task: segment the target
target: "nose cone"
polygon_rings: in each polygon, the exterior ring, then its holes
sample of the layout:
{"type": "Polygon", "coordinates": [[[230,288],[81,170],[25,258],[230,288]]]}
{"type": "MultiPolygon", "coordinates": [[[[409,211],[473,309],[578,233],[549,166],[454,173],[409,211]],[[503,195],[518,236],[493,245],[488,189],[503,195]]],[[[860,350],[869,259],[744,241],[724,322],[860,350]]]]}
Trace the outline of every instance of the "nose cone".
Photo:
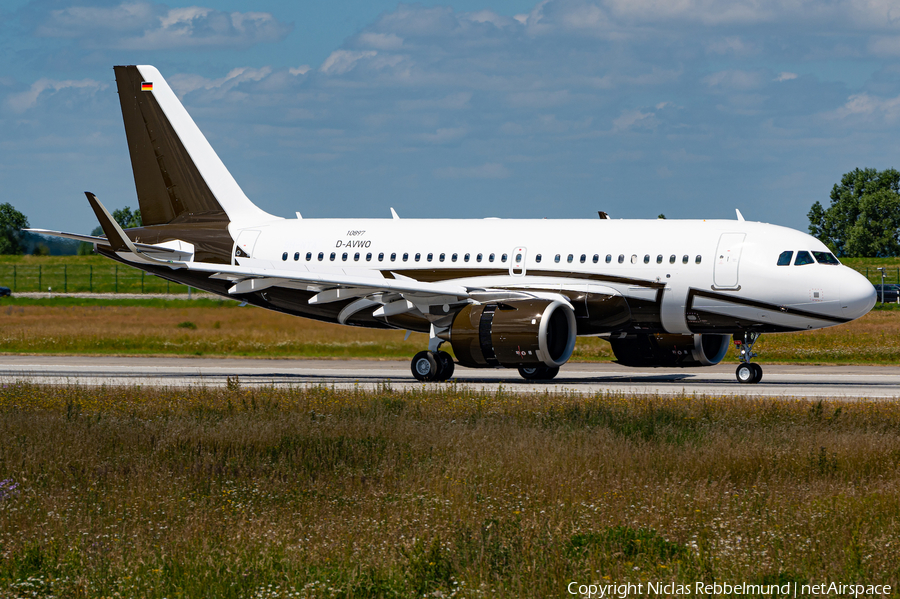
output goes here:
{"type": "Polygon", "coordinates": [[[868,279],[850,268],[844,268],[840,281],[841,288],[840,293],[843,316],[849,319],[856,319],[862,317],[874,307],[877,297],[875,289],[868,279]]]}

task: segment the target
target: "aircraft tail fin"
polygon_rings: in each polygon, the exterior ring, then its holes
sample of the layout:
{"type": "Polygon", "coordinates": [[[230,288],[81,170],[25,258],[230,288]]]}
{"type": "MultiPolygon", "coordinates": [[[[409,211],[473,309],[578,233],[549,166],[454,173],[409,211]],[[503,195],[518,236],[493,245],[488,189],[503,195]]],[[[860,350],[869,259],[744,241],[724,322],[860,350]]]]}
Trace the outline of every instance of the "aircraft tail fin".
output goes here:
{"type": "Polygon", "coordinates": [[[155,66],[114,66],[115,74],[143,225],[148,226],[175,223],[194,224],[239,221],[242,227],[278,218],[261,210],[248,199],[155,66]]]}

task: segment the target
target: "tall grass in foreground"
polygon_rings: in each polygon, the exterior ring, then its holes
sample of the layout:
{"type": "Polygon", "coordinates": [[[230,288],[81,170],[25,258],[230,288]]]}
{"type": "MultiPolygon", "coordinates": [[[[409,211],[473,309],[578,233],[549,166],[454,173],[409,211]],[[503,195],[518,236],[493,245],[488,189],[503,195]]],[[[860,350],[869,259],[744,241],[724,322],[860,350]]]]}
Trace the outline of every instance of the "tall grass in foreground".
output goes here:
{"type": "Polygon", "coordinates": [[[227,389],[85,388],[6,383],[0,394],[0,596],[129,597],[565,597],[567,582],[675,581],[900,583],[900,404],[816,402],[772,399],[543,394],[469,391],[451,386],[403,391],[354,392],[325,389],[245,389],[234,379],[227,389]]]}

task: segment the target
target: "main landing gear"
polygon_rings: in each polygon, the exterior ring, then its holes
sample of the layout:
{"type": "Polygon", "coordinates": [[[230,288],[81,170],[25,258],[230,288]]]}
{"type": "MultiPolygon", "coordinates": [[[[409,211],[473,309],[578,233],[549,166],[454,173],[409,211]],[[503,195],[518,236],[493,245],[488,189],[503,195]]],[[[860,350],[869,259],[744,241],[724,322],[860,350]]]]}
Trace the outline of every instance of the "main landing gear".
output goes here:
{"type": "Polygon", "coordinates": [[[762,379],[763,373],[761,365],[750,362],[752,358],[758,355],[752,352],[752,348],[754,344],[760,336],[760,333],[754,332],[746,332],[741,335],[736,334],[732,337],[739,354],[740,363],[736,370],[736,377],[739,383],[746,384],[753,384],[757,383],[762,379]]]}
{"type": "Polygon", "coordinates": [[[445,381],[452,377],[455,369],[455,365],[450,354],[444,351],[421,351],[414,356],[411,363],[411,372],[416,379],[422,382],[440,382],[445,381]]]}
{"type": "Polygon", "coordinates": [[[532,366],[530,367],[519,367],[518,370],[519,374],[526,380],[552,380],[559,372],[559,367],[537,366],[532,366]]]}

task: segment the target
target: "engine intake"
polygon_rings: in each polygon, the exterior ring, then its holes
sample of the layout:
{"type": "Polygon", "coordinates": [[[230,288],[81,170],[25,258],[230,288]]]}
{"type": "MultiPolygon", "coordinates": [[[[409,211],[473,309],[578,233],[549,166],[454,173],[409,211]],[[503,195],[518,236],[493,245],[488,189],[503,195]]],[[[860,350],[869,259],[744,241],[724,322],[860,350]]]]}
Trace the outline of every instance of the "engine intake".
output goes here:
{"type": "Polygon", "coordinates": [[[676,367],[710,366],[720,363],[727,352],[731,339],[730,335],[708,334],[680,335],[676,334],[664,334],[650,335],[644,334],[610,340],[613,352],[620,364],[637,367],[655,367],[659,366],[676,367]]]}
{"type": "Polygon", "coordinates": [[[569,359],[573,351],[577,334],[575,316],[570,306],[559,300],[513,300],[500,303],[467,306],[456,315],[449,331],[449,340],[460,364],[469,367],[521,367],[536,366],[559,367],[569,359]]]}

